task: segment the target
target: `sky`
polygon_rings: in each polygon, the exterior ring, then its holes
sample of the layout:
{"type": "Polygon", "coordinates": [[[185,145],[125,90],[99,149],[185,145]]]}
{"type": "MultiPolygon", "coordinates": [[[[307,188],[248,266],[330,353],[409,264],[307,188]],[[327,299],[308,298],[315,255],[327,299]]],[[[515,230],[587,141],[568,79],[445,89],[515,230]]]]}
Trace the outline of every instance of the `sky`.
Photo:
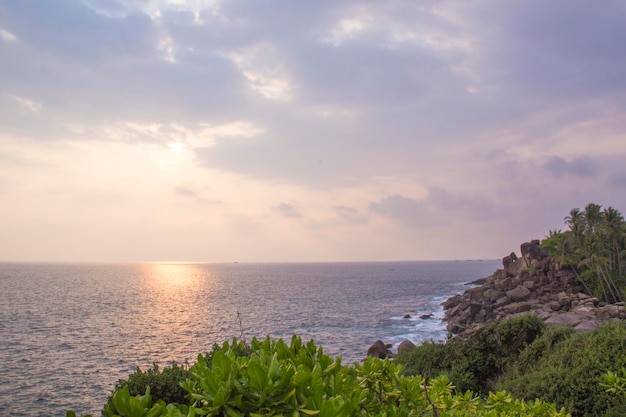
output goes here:
{"type": "Polygon", "coordinates": [[[85,262],[189,261],[218,262],[283,262],[496,259],[517,251],[522,242],[546,237],[549,229],[561,228],[569,210],[591,202],[626,210],[626,1],[541,0],[279,1],[201,0],[0,0],[0,261],[85,262]]]}

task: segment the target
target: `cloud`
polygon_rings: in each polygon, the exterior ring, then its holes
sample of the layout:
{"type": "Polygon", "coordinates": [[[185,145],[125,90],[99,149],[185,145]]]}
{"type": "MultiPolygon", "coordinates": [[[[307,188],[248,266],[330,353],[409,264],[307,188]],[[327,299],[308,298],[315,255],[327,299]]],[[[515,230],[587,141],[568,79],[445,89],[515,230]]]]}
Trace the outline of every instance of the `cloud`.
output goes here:
{"type": "Polygon", "coordinates": [[[272,208],[281,215],[287,218],[293,219],[297,219],[303,217],[299,210],[294,204],[286,203],[281,203],[278,205],[272,208]]]}
{"type": "Polygon", "coordinates": [[[384,198],[379,201],[370,203],[369,208],[370,211],[388,218],[410,227],[426,227],[434,225],[431,221],[433,212],[431,208],[423,201],[410,198],[396,194],[391,196],[384,198]]]}
{"type": "Polygon", "coordinates": [[[13,34],[10,32],[6,30],[0,29],[0,39],[5,42],[11,42],[16,41],[17,37],[13,34]]]}
{"type": "MultiPolygon", "coordinates": [[[[349,248],[351,239],[358,240],[353,253],[377,254],[379,237],[398,253],[420,246],[420,239],[436,239],[443,248],[456,243],[462,233],[481,235],[471,248],[495,247],[497,242],[561,226],[562,213],[591,201],[622,208],[626,203],[623,188],[626,99],[626,9],[620,0],[606,0],[601,7],[584,1],[482,0],[474,4],[459,0],[431,2],[362,0],[277,3],[209,0],[61,0],[54,2],[24,0],[3,3],[0,13],[0,153],[2,190],[39,189],[42,178],[61,182],[77,178],[89,183],[78,189],[118,191],[112,184],[126,184],[136,175],[170,211],[169,216],[219,229],[230,225],[265,242],[274,230],[277,217],[300,219],[290,254],[329,247],[328,240],[349,248]],[[221,202],[207,217],[207,204],[193,204],[193,199],[203,202],[221,202]],[[130,180],[106,181],[120,171],[130,180]],[[107,163],[85,164],[97,155],[107,163]]],[[[118,212],[142,213],[159,205],[128,197],[118,212]]],[[[2,199],[28,205],[24,196],[11,191],[2,199]]],[[[221,238],[234,248],[242,247],[235,232],[221,238]]],[[[279,222],[295,236],[294,222],[279,222]]],[[[202,236],[220,235],[213,229],[202,236]]]]}
{"type": "Polygon", "coordinates": [[[344,206],[335,206],[331,208],[333,211],[342,221],[350,224],[359,225],[367,224],[369,219],[359,214],[358,210],[352,207],[344,206]]]}
{"type": "Polygon", "coordinates": [[[174,188],[175,195],[176,194],[180,196],[193,198],[197,198],[199,197],[197,193],[192,189],[187,187],[181,186],[179,186],[174,188]]]}
{"type": "Polygon", "coordinates": [[[609,178],[609,183],[612,187],[619,188],[626,188],[626,171],[616,173],[612,174],[609,178]]]}
{"type": "Polygon", "coordinates": [[[597,175],[598,169],[595,163],[587,157],[579,157],[573,158],[570,162],[558,156],[552,156],[545,164],[544,166],[547,171],[556,178],[561,178],[565,176],[572,176],[580,178],[593,178],[597,175]]]}
{"type": "Polygon", "coordinates": [[[9,97],[22,109],[29,112],[34,113],[39,113],[42,107],[42,103],[32,100],[21,97],[10,95],[9,97]]]}

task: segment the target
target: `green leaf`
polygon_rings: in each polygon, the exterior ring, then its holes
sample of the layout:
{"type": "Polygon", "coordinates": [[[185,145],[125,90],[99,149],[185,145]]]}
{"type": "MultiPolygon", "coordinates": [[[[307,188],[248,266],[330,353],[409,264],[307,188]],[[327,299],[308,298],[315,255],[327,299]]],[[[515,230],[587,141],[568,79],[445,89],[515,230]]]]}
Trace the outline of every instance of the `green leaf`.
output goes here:
{"type": "Polygon", "coordinates": [[[252,361],[248,364],[248,368],[249,384],[250,388],[256,390],[261,391],[267,386],[268,380],[267,375],[265,371],[261,365],[256,361],[252,361]]]}
{"type": "Polygon", "coordinates": [[[299,409],[299,411],[309,416],[314,416],[319,414],[321,412],[318,410],[313,410],[303,409],[299,409]]]}

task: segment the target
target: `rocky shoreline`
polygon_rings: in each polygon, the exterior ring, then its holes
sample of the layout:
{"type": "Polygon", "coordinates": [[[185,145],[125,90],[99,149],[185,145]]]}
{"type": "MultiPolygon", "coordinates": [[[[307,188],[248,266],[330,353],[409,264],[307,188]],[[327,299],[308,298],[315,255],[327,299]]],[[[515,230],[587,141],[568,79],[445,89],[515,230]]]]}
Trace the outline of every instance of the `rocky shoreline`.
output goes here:
{"type": "MultiPolygon", "coordinates": [[[[547,251],[540,247],[540,240],[534,240],[520,245],[520,258],[514,252],[502,259],[502,269],[497,269],[491,276],[475,280],[467,284],[473,286],[462,294],[454,296],[442,303],[447,330],[455,337],[465,340],[480,327],[487,323],[523,314],[534,313],[544,321],[546,325],[570,326],[579,331],[591,331],[605,322],[626,319],[626,312],[623,302],[609,304],[585,293],[583,287],[577,284],[576,275],[571,271],[563,268],[548,255],[547,251]]],[[[368,355],[382,358],[395,356],[390,345],[378,340],[368,350],[368,355]]],[[[399,346],[398,353],[416,347],[412,342],[405,340],[399,346]]]]}
{"type": "Polygon", "coordinates": [[[487,278],[469,283],[477,286],[447,300],[443,304],[448,331],[462,339],[469,337],[476,329],[489,322],[531,312],[536,314],[548,325],[570,326],[579,331],[590,331],[610,320],[626,319],[626,311],[623,303],[609,304],[601,302],[596,298],[586,294],[583,287],[578,285],[574,273],[564,269],[549,256],[545,250],[539,247],[539,239],[521,244],[520,248],[521,256],[512,253],[502,259],[503,267],[487,278]]]}

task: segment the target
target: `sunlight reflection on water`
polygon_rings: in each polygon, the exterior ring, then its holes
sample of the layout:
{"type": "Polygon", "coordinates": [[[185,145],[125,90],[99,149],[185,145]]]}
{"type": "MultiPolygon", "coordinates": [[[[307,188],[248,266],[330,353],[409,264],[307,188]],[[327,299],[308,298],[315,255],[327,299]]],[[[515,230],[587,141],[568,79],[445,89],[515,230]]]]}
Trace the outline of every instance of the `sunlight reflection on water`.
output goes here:
{"type": "Polygon", "coordinates": [[[372,342],[378,339],[393,341],[406,337],[415,341],[446,336],[443,326],[436,321],[409,321],[396,319],[407,312],[415,314],[438,311],[440,302],[448,295],[464,290],[462,283],[491,273],[497,265],[493,262],[445,262],[435,263],[408,262],[404,263],[336,264],[182,264],[164,263],[121,265],[0,264],[0,415],[26,416],[35,415],[63,415],[67,408],[97,415],[117,379],[126,377],[138,365],[144,369],[154,363],[195,361],[197,354],[210,350],[213,344],[241,336],[237,313],[241,314],[245,337],[289,338],[295,333],[324,346],[324,352],[333,356],[343,355],[345,363],[361,359],[372,342]]]}

